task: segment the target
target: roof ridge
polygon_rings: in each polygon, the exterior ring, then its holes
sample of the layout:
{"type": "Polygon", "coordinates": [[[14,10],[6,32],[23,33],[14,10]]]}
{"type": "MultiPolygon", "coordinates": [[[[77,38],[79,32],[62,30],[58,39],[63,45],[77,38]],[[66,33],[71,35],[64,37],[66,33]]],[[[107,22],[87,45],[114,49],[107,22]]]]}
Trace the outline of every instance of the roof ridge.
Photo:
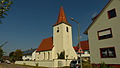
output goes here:
{"type": "Polygon", "coordinates": [[[94,21],[96,21],[96,20],[105,9],[113,0],[109,0],[109,1],[105,6],[100,12],[97,16],[94,17],[92,22],[85,31],[84,34],[87,34],[88,29],[93,25],[94,21]]]}

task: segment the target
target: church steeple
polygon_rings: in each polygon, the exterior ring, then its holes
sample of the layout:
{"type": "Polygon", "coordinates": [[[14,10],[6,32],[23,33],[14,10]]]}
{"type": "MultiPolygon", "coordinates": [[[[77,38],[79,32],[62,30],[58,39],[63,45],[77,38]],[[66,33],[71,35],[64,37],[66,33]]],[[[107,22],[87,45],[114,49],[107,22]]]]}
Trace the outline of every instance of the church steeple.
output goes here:
{"type": "Polygon", "coordinates": [[[60,13],[59,14],[58,19],[56,23],[56,24],[53,25],[55,26],[61,23],[64,23],[71,26],[68,22],[63,9],[63,6],[61,5],[60,13]]]}
{"type": "Polygon", "coordinates": [[[58,59],[57,53],[58,54],[62,53],[60,52],[65,52],[65,56],[68,56],[67,58],[65,57],[65,59],[77,59],[77,53],[76,55],[74,48],[73,50],[72,41],[72,27],[68,22],[63,9],[63,8],[62,4],[60,10],[59,14],[58,19],[56,23],[56,24],[53,25],[53,42],[54,50],[53,48],[54,54],[52,51],[53,55],[53,59],[58,59]]]}

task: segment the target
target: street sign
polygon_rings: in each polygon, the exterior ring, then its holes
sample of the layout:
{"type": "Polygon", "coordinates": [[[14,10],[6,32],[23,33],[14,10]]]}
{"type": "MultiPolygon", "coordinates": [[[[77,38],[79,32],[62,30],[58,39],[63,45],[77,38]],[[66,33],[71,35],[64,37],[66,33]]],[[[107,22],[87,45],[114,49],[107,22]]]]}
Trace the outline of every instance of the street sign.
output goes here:
{"type": "Polygon", "coordinates": [[[80,47],[78,51],[78,54],[82,54],[83,52],[82,48],[80,47]]]}

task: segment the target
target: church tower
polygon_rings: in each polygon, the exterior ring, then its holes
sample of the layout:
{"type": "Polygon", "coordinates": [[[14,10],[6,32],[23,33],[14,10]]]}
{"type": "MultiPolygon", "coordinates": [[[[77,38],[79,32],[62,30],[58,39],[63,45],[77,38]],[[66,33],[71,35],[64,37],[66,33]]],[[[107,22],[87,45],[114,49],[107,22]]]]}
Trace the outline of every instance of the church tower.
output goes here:
{"type": "Polygon", "coordinates": [[[63,6],[61,6],[60,11],[57,22],[55,22],[57,23],[53,25],[53,41],[54,49],[53,47],[54,52],[53,50],[54,54],[54,55],[53,59],[57,59],[58,55],[56,54],[60,53],[59,54],[64,51],[65,53],[65,59],[76,59],[77,57],[77,55],[74,50],[72,44],[72,29],[71,24],[69,24],[65,15],[63,8],[63,6]]]}

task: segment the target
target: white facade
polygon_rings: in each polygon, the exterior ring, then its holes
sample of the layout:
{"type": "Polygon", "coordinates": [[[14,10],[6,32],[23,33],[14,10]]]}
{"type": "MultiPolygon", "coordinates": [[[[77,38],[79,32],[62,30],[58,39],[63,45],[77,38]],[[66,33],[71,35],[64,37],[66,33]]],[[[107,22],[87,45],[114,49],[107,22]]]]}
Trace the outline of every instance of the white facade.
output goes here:
{"type": "Polygon", "coordinates": [[[57,53],[59,53],[59,54],[63,51],[65,51],[65,59],[77,59],[77,55],[74,50],[72,44],[72,30],[71,26],[68,25],[64,23],[62,23],[53,27],[53,43],[54,47],[52,51],[54,52],[53,57],[54,55],[53,59],[57,59],[57,53]],[[56,31],[59,30],[59,32],[56,31]]]}
{"type": "MultiPolygon", "coordinates": [[[[88,29],[88,33],[89,43],[90,51],[91,59],[90,57],[91,63],[95,64],[93,63],[98,64],[104,62],[106,63],[104,64],[120,64],[120,40],[119,42],[120,38],[120,29],[119,31],[120,27],[120,0],[111,0],[109,3],[103,10],[99,15],[97,19],[95,20],[94,21],[90,28],[88,29]],[[112,58],[101,58],[101,53],[100,55],[101,51],[100,53],[100,48],[107,48],[110,47],[114,47],[115,49],[115,51],[116,57],[112,58]],[[108,29],[106,28],[111,28],[112,34],[112,38],[105,39],[99,40],[98,35],[98,33],[97,32],[101,30],[108,29]],[[109,11],[111,10],[114,9],[116,10],[116,14],[117,16],[113,18],[109,19],[108,12],[109,11]]],[[[102,33],[103,32],[99,33],[99,36],[106,35],[106,34],[110,34],[110,32],[108,31],[105,32],[105,31],[102,33]]]]}
{"type": "Polygon", "coordinates": [[[59,54],[64,51],[65,53],[65,59],[77,59],[77,55],[75,51],[74,50],[73,46],[72,45],[72,33],[71,26],[67,25],[63,23],[62,23],[58,25],[53,27],[53,42],[54,48],[53,46],[52,50],[47,51],[43,51],[35,52],[37,51],[33,52],[32,58],[33,57],[32,59],[34,60],[38,60],[36,61],[41,60],[51,60],[58,59],[58,52],[59,54]],[[59,32],[57,32],[57,28],[59,27],[59,32]],[[66,29],[68,28],[68,33],[66,29]]]}
{"type": "Polygon", "coordinates": [[[90,55],[88,51],[85,51],[84,54],[81,54],[81,57],[90,57],[90,55]]]}
{"type": "Polygon", "coordinates": [[[69,23],[68,23],[64,13],[63,6],[61,6],[61,7],[57,23],[55,25],[54,23],[53,30],[53,37],[52,37],[45,39],[44,40],[40,45],[40,46],[36,52],[35,60],[54,60],[58,59],[58,54],[60,55],[61,52],[64,52],[65,54],[65,59],[77,59],[77,55],[73,48],[72,43],[72,28],[69,23]]]}
{"type": "Polygon", "coordinates": [[[36,58],[35,59],[36,55],[36,49],[32,54],[32,60],[35,60],[36,58]]]}
{"type": "Polygon", "coordinates": [[[32,55],[25,55],[27,56],[22,56],[22,59],[25,60],[32,60],[32,55]]]}
{"type": "Polygon", "coordinates": [[[35,55],[36,60],[52,60],[52,52],[50,51],[44,51],[40,52],[36,52],[36,57],[35,55]]]}

